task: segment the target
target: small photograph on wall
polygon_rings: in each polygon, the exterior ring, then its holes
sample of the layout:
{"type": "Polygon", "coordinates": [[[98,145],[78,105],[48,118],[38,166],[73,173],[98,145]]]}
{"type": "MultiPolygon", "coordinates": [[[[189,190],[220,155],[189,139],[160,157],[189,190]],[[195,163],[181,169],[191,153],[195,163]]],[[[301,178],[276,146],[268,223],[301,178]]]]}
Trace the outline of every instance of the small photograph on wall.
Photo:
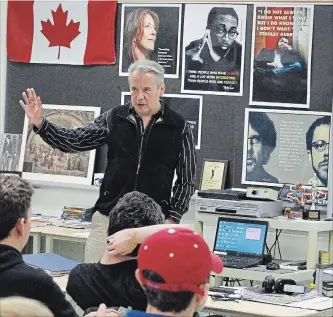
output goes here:
{"type": "Polygon", "coordinates": [[[314,6],[308,5],[277,5],[266,7],[259,5],[254,5],[254,13],[252,43],[251,71],[250,84],[250,105],[290,107],[299,108],[309,108],[310,98],[311,66],[313,22],[314,6]]]}
{"type": "Polygon", "coordinates": [[[246,27],[247,5],[199,4],[185,4],[183,41],[182,62],[182,74],[181,91],[185,93],[193,93],[219,95],[228,95],[241,96],[243,93],[243,81],[244,59],[246,27]]]}
{"type": "Polygon", "coordinates": [[[315,175],[319,182],[318,186],[326,188],[328,183],[329,154],[331,119],[332,114],[328,112],[319,112],[263,109],[252,109],[246,108],[245,113],[242,179],[242,183],[246,184],[276,186],[281,186],[284,184],[294,184],[298,181],[305,185],[311,184],[310,181],[315,175]]]}
{"type": "MultiPolygon", "coordinates": [[[[19,167],[22,172],[22,177],[31,180],[69,183],[90,185],[92,182],[95,156],[96,150],[83,152],[69,153],[62,152],[45,143],[40,136],[33,131],[33,127],[29,122],[28,118],[25,116],[20,159],[19,167]]],[[[43,112],[44,116],[49,122],[67,129],[75,129],[84,127],[88,123],[92,122],[100,113],[100,107],[73,106],[65,105],[43,105],[43,112]]]]}
{"type": "Polygon", "coordinates": [[[11,134],[5,133],[2,138],[0,146],[0,171],[10,171],[12,172],[19,171],[19,162],[20,154],[22,139],[22,134],[11,134]]]}
{"type": "Polygon", "coordinates": [[[121,21],[120,51],[119,76],[127,76],[130,64],[137,60],[144,59],[148,59],[158,62],[164,69],[166,78],[179,78],[179,61],[180,41],[181,27],[182,5],[178,4],[122,4],[121,21]]]}
{"type": "MultiPolygon", "coordinates": [[[[202,96],[195,95],[171,94],[164,94],[161,98],[170,108],[182,116],[191,126],[195,144],[196,145],[196,149],[200,149],[201,141],[201,131],[202,109],[202,96]]],[[[130,102],[130,92],[122,92],[121,99],[121,104],[123,105],[130,102]]]]}

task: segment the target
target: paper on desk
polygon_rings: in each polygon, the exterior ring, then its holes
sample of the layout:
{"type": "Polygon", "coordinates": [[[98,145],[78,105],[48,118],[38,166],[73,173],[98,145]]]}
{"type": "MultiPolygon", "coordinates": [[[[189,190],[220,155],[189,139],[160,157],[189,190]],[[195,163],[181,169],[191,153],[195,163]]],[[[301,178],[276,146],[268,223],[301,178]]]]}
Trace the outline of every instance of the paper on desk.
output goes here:
{"type": "Polygon", "coordinates": [[[286,305],[287,306],[301,308],[306,309],[310,309],[319,311],[328,309],[333,308],[333,298],[325,297],[316,297],[314,298],[302,301],[296,302],[286,305]]]}

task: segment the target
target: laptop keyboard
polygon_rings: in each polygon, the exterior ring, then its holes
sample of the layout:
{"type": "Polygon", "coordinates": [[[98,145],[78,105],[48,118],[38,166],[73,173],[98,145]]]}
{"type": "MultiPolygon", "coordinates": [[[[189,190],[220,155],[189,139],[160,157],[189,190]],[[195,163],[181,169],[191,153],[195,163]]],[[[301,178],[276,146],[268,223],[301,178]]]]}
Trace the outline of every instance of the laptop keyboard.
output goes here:
{"type": "Polygon", "coordinates": [[[259,264],[259,261],[256,259],[247,258],[241,257],[236,257],[220,256],[223,262],[224,267],[243,268],[255,266],[259,264]]]}

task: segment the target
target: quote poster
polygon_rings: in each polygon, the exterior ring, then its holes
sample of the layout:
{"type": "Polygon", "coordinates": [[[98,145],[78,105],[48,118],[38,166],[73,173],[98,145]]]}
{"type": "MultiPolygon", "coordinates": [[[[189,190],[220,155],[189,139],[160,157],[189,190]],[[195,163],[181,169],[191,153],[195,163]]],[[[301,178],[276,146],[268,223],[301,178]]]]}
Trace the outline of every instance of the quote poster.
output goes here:
{"type": "MultiPolygon", "coordinates": [[[[164,94],[161,98],[169,107],[183,117],[190,125],[192,129],[193,136],[196,149],[200,149],[201,139],[201,132],[202,110],[202,96],[194,95],[170,94],[164,94]]],[[[122,92],[121,101],[122,106],[130,101],[130,92],[122,92]]]]}
{"type": "Polygon", "coordinates": [[[250,105],[276,106],[300,108],[309,108],[310,96],[311,69],[312,39],[314,6],[297,5],[287,6],[289,5],[265,7],[261,5],[254,6],[254,15],[252,41],[251,74],[250,83],[250,105]]]}
{"type": "Polygon", "coordinates": [[[257,109],[251,109],[247,108],[245,114],[244,142],[243,153],[242,184],[279,186],[283,184],[295,184],[298,180],[304,185],[308,185],[310,180],[316,175],[321,187],[327,187],[328,181],[329,159],[329,154],[331,119],[332,114],[328,112],[318,112],[283,110],[257,109]]]}
{"type": "Polygon", "coordinates": [[[241,96],[243,93],[243,76],[246,26],[247,6],[242,5],[200,4],[185,4],[183,41],[182,62],[182,74],[181,91],[184,93],[193,93],[219,95],[228,95],[241,96]]]}
{"type": "Polygon", "coordinates": [[[129,67],[134,61],[142,59],[148,59],[159,63],[164,69],[166,78],[179,78],[179,62],[180,40],[181,28],[182,4],[122,4],[121,21],[120,53],[119,76],[127,76],[129,67]]]}

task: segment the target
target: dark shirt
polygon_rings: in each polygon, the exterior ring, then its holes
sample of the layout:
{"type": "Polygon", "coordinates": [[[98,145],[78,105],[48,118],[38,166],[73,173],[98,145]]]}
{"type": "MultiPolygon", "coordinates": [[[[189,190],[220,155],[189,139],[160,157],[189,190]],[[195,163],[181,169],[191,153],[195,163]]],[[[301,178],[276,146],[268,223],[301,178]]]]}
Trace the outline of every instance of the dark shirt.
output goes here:
{"type": "MultiPolygon", "coordinates": [[[[175,168],[177,175],[177,181],[172,189],[173,195],[171,197],[171,187],[167,188],[167,180],[164,175],[163,171],[159,171],[159,179],[157,179],[163,186],[163,192],[167,192],[171,200],[166,202],[168,211],[167,217],[178,223],[183,215],[188,209],[190,199],[195,190],[196,182],[196,171],[195,146],[191,128],[188,122],[187,122],[161,101],[163,106],[162,109],[151,122],[151,129],[145,128],[136,138],[141,137],[143,145],[151,144],[155,149],[155,153],[144,153],[141,157],[142,163],[137,183],[144,182],[149,185],[145,178],[149,177],[142,170],[143,166],[151,164],[144,162],[154,155],[158,156],[161,150],[165,151],[159,142],[155,144],[154,137],[163,130],[165,132],[172,131],[172,128],[179,129],[175,124],[176,120],[184,122],[180,138],[176,140],[169,140],[169,143],[180,144],[179,157],[177,154],[177,165],[175,168]],[[147,129],[151,133],[144,133],[147,129]]],[[[137,128],[138,132],[142,120],[138,120],[133,107],[129,105],[115,108],[104,113],[95,119],[93,123],[86,124],[85,127],[76,129],[67,129],[56,125],[44,119],[42,125],[38,128],[34,127],[34,131],[39,134],[44,141],[51,146],[64,152],[76,152],[92,150],[106,144],[108,145],[110,153],[108,153],[108,164],[113,158],[115,162],[113,168],[117,164],[121,165],[118,159],[120,156],[119,147],[123,148],[122,142],[125,137],[124,134],[129,131],[123,129],[130,123],[137,128]],[[120,124],[112,124],[112,120],[120,119],[120,124]],[[125,120],[120,117],[125,116],[125,120]],[[119,146],[116,148],[114,143],[119,146]]],[[[104,178],[100,193],[100,200],[109,199],[104,193],[107,191],[111,192],[110,188],[103,189],[104,184],[110,181],[111,175],[109,179],[104,178]]],[[[135,188],[134,183],[134,176],[128,182],[131,186],[131,191],[135,189],[144,193],[153,198],[153,193],[146,192],[139,187],[135,188]]],[[[112,178],[114,187],[115,185],[120,192],[115,193],[113,189],[112,196],[117,196],[115,202],[126,193],[121,191],[120,186],[116,186],[116,182],[112,178]]],[[[105,210],[97,209],[102,213],[108,212],[114,207],[109,204],[105,210]]],[[[128,158],[138,163],[139,157],[128,155],[128,158]]],[[[157,163],[168,165],[163,161],[165,158],[161,157],[157,163]]],[[[139,156],[138,148],[136,145],[133,151],[139,156]]],[[[164,157],[170,156],[170,148],[164,157]]],[[[149,170],[151,170],[158,165],[154,163],[149,170]]],[[[162,202],[155,199],[157,203],[161,204],[162,202]]],[[[174,171],[172,171],[172,179],[174,175],[174,171]]],[[[107,176],[108,170],[105,173],[107,176]]]]}
{"type": "Polygon", "coordinates": [[[64,294],[59,287],[47,273],[40,269],[33,268],[25,263],[20,252],[12,247],[0,243],[0,297],[20,296],[37,300],[45,304],[51,311],[55,317],[76,317],[77,315],[69,302],[65,298],[64,294]]]}
{"type": "Polygon", "coordinates": [[[97,307],[103,302],[107,307],[120,306],[127,308],[129,306],[134,309],[145,310],[147,305],[146,298],[143,291],[135,277],[135,271],[137,268],[137,260],[129,260],[119,263],[106,265],[99,263],[90,263],[80,264],[71,271],[69,277],[67,287],[67,292],[80,307],[85,310],[91,307],[97,307]]]}

